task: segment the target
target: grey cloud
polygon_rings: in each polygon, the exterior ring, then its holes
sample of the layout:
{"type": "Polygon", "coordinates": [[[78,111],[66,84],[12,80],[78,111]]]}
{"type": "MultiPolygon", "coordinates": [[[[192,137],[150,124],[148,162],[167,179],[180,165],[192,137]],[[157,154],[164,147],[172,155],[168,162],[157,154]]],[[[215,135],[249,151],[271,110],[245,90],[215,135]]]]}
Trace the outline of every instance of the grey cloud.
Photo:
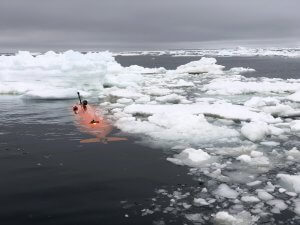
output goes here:
{"type": "Polygon", "coordinates": [[[165,0],[161,1],[155,0],[63,0],[0,0],[0,51],[15,51],[19,49],[24,49],[44,51],[49,49],[62,50],[71,48],[81,50],[98,50],[109,49],[113,50],[136,49],[183,48],[200,47],[215,42],[223,43],[230,42],[242,43],[246,44],[255,42],[265,44],[272,44],[277,40],[284,44],[293,41],[296,45],[300,32],[300,28],[298,24],[300,20],[300,15],[298,11],[300,4],[298,0],[283,1],[279,0],[192,0],[165,0]]]}

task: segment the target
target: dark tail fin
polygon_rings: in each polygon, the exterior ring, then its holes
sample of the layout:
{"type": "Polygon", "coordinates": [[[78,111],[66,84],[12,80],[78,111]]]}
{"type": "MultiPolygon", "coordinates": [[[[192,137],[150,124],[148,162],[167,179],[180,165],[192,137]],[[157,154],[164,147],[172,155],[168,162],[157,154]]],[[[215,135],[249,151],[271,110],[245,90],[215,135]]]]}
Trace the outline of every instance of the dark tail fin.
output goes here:
{"type": "Polygon", "coordinates": [[[77,92],[80,103],[81,105],[82,103],[80,93],[81,92],[77,92]]]}

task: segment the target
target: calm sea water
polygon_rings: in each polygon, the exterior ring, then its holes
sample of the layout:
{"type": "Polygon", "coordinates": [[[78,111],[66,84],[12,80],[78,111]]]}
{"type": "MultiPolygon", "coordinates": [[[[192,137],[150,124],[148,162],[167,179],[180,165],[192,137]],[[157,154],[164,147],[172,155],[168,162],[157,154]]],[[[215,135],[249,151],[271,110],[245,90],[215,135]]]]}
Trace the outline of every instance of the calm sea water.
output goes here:
{"type": "MultiPolygon", "coordinates": [[[[80,144],[79,139],[91,137],[79,131],[74,123],[71,108],[75,101],[25,101],[16,96],[0,96],[0,200],[0,224],[10,225],[45,224],[65,225],[112,224],[150,224],[162,217],[170,224],[182,224],[183,222],[165,214],[157,214],[145,217],[141,216],[141,210],[148,205],[148,200],[155,195],[154,190],[162,187],[166,188],[184,185],[198,185],[187,173],[187,168],[173,165],[165,160],[166,156],[163,151],[136,144],[134,140],[105,144],[80,144]]],[[[284,78],[300,78],[300,60],[296,59],[264,57],[217,57],[218,63],[228,68],[241,66],[254,68],[257,72],[246,75],[251,76],[279,77],[284,78]]],[[[124,67],[135,64],[148,67],[158,67],[162,66],[168,69],[173,69],[178,66],[199,58],[195,57],[143,56],[122,57],[116,58],[124,67]]],[[[96,99],[93,104],[98,104],[96,99]]]]}

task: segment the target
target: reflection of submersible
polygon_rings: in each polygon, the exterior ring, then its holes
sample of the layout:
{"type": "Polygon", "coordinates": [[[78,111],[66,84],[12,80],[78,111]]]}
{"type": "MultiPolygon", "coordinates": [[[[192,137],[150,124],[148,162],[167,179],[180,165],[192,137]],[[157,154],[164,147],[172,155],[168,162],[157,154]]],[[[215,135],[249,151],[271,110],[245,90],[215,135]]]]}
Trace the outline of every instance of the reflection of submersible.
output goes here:
{"type": "Polygon", "coordinates": [[[77,104],[73,107],[73,111],[76,119],[81,129],[85,132],[92,134],[95,138],[86,139],[79,141],[82,143],[90,143],[99,142],[106,143],[112,141],[122,141],[127,140],[126,138],[116,137],[107,137],[112,131],[113,130],[113,126],[106,120],[97,113],[96,108],[88,104],[87,100],[83,100],[82,102],[80,94],[78,91],[79,104],[77,104]]]}

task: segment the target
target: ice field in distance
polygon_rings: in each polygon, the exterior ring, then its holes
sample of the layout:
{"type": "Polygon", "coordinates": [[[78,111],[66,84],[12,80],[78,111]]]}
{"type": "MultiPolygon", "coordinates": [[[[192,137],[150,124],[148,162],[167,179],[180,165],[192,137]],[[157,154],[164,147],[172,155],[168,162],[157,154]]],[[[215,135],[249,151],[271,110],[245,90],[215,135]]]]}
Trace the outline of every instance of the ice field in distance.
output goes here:
{"type": "Polygon", "coordinates": [[[269,48],[256,48],[244,47],[240,46],[235,48],[213,49],[200,49],[178,50],[172,50],[150,51],[128,51],[115,53],[114,55],[129,56],[150,55],[154,56],[165,55],[170,55],[175,57],[178,56],[203,56],[218,57],[216,56],[223,57],[231,57],[235,56],[242,57],[267,56],[267,57],[271,56],[290,57],[300,57],[300,48],[275,48],[277,47],[269,48]]]}
{"type": "MultiPolygon", "coordinates": [[[[286,224],[298,224],[300,213],[300,177],[299,170],[300,152],[298,148],[300,131],[300,120],[285,117],[300,114],[300,79],[290,79],[245,77],[242,73],[251,73],[254,69],[237,67],[227,70],[213,58],[205,57],[172,70],[161,68],[145,68],[138,66],[123,67],[115,61],[112,53],[106,52],[81,54],[72,50],[62,53],[49,52],[34,56],[28,52],[23,52],[10,56],[0,56],[0,95],[15,95],[28,99],[69,99],[76,98],[76,92],[80,91],[84,96],[97,96],[101,102],[99,105],[106,115],[124,134],[139,137],[142,143],[166,151],[168,162],[188,167],[193,177],[204,184],[200,187],[190,187],[188,191],[183,188],[176,190],[157,190],[157,196],[163,196],[169,199],[169,205],[163,208],[157,200],[155,209],[185,217],[189,222],[203,224],[209,221],[219,224],[259,224],[267,218],[273,222],[275,215],[290,211],[291,215],[286,224]]],[[[264,55],[297,57],[298,49],[269,50],[265,51],[239,48],[235,50],[227,50],[226,54],[220,50],[217,54],[230,56],[251,54],[255,56],[264,55]]]]}

